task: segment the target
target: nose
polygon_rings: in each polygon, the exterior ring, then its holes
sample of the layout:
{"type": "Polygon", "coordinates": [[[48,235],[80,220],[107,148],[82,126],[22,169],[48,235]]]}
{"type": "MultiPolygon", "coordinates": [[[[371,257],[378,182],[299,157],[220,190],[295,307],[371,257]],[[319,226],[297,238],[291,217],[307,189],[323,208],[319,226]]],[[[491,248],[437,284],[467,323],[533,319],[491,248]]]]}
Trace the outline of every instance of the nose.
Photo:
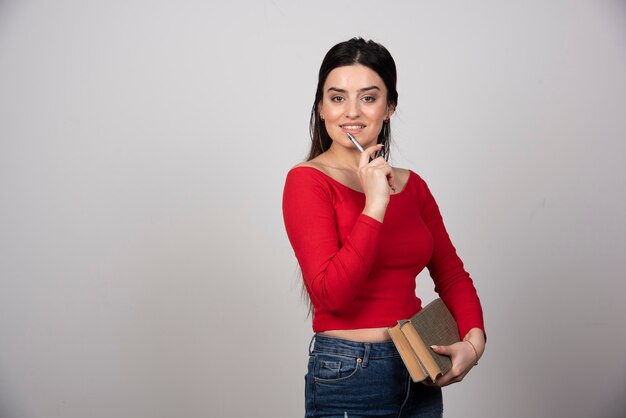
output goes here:
{"type": "Polygon", "coordinates": [[[360,113],[359,101],[357,100],[349,100],[347,104],[346,115],[349,118],[353,119],[358,117],[360,113]]]}

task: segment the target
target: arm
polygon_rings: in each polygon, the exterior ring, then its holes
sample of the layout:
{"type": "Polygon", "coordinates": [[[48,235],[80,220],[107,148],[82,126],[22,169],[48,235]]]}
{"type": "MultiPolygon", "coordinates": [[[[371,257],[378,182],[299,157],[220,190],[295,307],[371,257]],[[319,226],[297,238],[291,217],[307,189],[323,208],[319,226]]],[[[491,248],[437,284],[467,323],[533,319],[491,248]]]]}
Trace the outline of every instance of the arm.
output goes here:
{"type": "Polygon", "coordinates": [[[440,387],[462,381],[465,376],[478,361],[484,352],[486,337],[484,331],[484,324],[481,304],[471,278],[465,269],[461,260],[458,256],[446,230],[438,206],[428,188],[424,182],[425,199],[422,209],[422,216],[433,237],[434,248],[432,257],[427,267],[435,284],[435,289],[451,311],[459,326],[459,332],[463,340],[449,346],[432,346],[433,350],[439,354],[451,356],[452,368],[433,385],[440,387]]]}
{"type": "Polygon", "coordinates": [[[463,337],[473,328],[478,328],[484,332],[484,326],[482,308],[474,284],[457,253],[450,239],[445,227],[437,204],[426,184],[422,181],[423,192],[425,197],[422,207],[422,218],[433,236],[433,253],[427,267],[435,285],[435,290],[440,296],[457,321],[459,329],[459,334],[463,337]]]}
{"type": "Polygon", "coordinates": [[[362,283],[366,280],[373,263],[382,223],[365,214],[360,214],[352,230],[340,248],[337,234],[333,201],[333,196],[320,173],[316,173],[313,168],[290,170],[286,180],[283,197],[283,213],[286,231],[302,271],[304,282],[314,306],[324,308],[336,314],[347,308],[358,292],[362,283]]]}

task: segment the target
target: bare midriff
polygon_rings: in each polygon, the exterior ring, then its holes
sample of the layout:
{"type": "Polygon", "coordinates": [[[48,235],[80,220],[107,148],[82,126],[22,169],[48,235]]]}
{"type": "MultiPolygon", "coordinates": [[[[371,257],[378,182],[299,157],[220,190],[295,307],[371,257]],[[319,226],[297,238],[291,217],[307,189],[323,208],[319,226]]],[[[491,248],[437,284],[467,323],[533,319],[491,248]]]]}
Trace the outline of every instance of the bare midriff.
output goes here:
{"type": "Polygon", "coordinates": [[[386,327],[381,328],[369,328],[345,330],[329,330],[318,333],[321,335],[355,341],[362,342],[385,342],[390,340],[390,337],[386,327]]]}

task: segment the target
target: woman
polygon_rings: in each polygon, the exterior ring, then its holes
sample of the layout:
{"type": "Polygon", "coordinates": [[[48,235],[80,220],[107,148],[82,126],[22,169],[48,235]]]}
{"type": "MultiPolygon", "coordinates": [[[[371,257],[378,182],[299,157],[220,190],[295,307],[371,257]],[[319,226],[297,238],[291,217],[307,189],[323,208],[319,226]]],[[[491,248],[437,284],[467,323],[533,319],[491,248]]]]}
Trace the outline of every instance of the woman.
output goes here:
{"type": "Polygon", "coordinates": [[[291,169],[286,180],[283,199],[283,212],[287,233],[302,271],[305,286],[313,308],[314,346],[310,353],[305,393],[306,417],[384,416],[389,417],[439,417],[443,414],[441,387],[462,380],[484,352],[485,338],[481,306],[473,283],[450,241],[437,206],[425,182],[415,172],[389,166],[390,119],[397,107],[396,68],[392,57],[384,47],[372,41],[355,38],[332,47],[322,61],[311,119],[312,144],[308,160],[291,169]],[[435,382],[413,384],[387,332],[387,328],[421,310],[421,300],[415,296],[415,278],[424,267],[428,268],[437,291],[457,321],[463,341],[449,346],[434,347],[435,352],[452,357],[452,369],[435,382]],[[347,135],[352,134],[365,149],[361,154],[347,135]]]}

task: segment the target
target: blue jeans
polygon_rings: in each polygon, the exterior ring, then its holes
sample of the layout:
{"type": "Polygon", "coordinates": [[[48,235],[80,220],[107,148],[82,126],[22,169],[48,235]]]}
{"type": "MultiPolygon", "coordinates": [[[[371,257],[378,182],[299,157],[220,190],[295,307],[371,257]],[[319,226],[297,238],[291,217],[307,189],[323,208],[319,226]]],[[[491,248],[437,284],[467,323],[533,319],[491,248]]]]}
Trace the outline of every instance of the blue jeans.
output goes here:
{"type": "Polygon", "coordinates": [[[427,386],[420,383],[413,383],[395,347],[393,342],[365,343],[317,335],[309,357],[308,371],[305,377],[305,418],[320,417],[352,418],[361,417],[418,418],[442,418],[443,410],[441,389],[427,386]]]}

